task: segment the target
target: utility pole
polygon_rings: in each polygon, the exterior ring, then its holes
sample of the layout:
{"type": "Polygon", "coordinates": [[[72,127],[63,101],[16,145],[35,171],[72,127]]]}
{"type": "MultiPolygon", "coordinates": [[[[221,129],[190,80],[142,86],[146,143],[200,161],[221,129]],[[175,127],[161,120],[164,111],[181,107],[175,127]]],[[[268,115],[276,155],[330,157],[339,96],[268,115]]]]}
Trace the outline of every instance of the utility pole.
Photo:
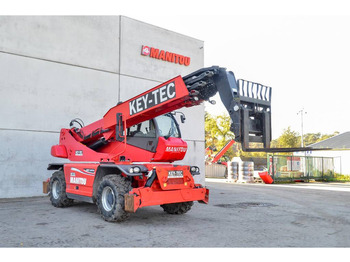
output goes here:
{"type": "Polygon", "coordinates": [[[304,111],[304,108],[303,108],[299,111],[298,111],[297,115],[299,115],[300,113],[301,119],[301,147],[304,147],[303,130],[303,115],[308,113],[304,111]]]}

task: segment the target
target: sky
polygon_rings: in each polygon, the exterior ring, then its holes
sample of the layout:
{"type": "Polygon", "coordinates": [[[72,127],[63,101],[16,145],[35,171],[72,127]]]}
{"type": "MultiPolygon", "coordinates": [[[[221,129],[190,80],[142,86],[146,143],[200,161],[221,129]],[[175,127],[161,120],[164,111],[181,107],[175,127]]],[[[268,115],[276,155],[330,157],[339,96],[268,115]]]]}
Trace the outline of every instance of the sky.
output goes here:
{"type": "MultiPolygon", "coordinates": [[[[349,109],[350,91],[348,93],[350,68],[350,36],[349,31],[350,17],[293,15],[283,16],[238,16],[224,15],[220,16],[208,15],[193,17],[185,16],[166,20],[156,16],[149,17],[145,15],[136,17],[137,19],[197,38],[204,41],[204,48],[205,66],[218,65],[234,72],[237,79],[241,78],[267,85],[272,87],[272,128],[273,138],[277,138],[289,126],[294,130],[301,133],[301,115],[297,113],[303,109],[303,134],[311,132],[329,133],[350,131],[349,109]]],[[[214,106],[206,103],[206,109],[209,113],[217,115],[226,112],[218,96],[213,99],[218,103],[214,106]]]]}
{"type": "MultiPolygon", "coordinates": [[[[40,1],[34,0],[29,3],[13,0],[11,5],[1,9],[5,14],[15,12],[15,14],[50,14],[117,15],[123,15],[204,41],[204,66],[218,65],[234,72],[236,77],[264,84],[272,87],[272,135],[275,140],[289,125],[293,131],[301,132],[301,115],[296,114],[303,109],[303,134],[311,132],[332,133],[336,131],[343,132],[350,131],[348,79],[350,74],[350,33],[350,10],[344,1],[305,1],[251,1],[225,1],[221,0],[211,1],[190,1],[178,0],[174,2],[150,0],[146,1],[73,1],[40,1]]],[[[218,96],[215,96],[216,106],[206,103],[206,110],[210,113],[216,115],[226,112],[218,96]]]]}

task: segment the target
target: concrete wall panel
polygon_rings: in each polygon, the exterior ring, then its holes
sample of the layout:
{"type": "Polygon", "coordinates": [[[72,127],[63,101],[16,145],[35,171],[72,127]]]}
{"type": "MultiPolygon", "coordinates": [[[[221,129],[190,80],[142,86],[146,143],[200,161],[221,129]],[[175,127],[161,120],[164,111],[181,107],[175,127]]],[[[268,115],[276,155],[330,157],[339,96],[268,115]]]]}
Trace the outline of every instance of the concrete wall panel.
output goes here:
{"type": "Polygon", "coordinates": [[[119,75],[78,67],[13,55],[0,53],[0,70],[3,77],[0,78],[0,109],[1,113],[0,124],[0,128],[8,128],[57,131],[64,127],[69,127],[69,122],[74,118],[79,117],[87,124],[98,120],[113,106],[118,102],[118,89],[119,75]]]}
{"type": "MultiPolygon", "coordinates": [[[[201,105],[188,108],[184,108],[177,110],[180,112],[184,113],[186,117],[186,120],[184,124],[180,124],[182,137],[186,140],[192,140],[201,141],[203,142],[205,138],[204,135],[204,104],[201,104],[201,105]]],[[[180,118],[177,114],[177,119],[179,123],[181,123],[180,118]]]]}
{"type": "Polygon", "coordinates": [[[160,84],[162,83],[158,81],[156,81],[147,80],[140,78],[133,77],[122,75],[120,75],[120,101],[125,101],[130,99],[146,91],[155,87],[160,84]]]}
{"type": "Polygon", "coordinates": [[[35,132],[13,131],[0,130],[0,142],[1,146],[0,155],[0,182],[0,198],[22,197],[26,197],[42,195],[42,182],[51,176],[52,171],[46,170],[48,164],[53,162],[57,163],[63,161],[63,159],[58,159],[51,156],[50,153],[51,145],[58,143],[59,133],[35,132]]]}
{"type": "Polygon", "coordinates": [[[0,16],[0,51],[49,60],[81,66],[114,72],[119,72],[119,16],[15,16],[0,16]]]}

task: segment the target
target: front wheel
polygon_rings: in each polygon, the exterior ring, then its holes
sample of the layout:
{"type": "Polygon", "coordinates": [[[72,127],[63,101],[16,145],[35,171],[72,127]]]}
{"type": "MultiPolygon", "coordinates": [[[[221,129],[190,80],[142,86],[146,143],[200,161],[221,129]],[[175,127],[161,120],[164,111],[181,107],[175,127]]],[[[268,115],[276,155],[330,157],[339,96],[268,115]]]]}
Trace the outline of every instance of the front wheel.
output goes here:
{"type": "Polygon", "coordinates": [[[118,175],[106,175],[101,181],[98,188],[97,199],[96,203],[99,211],[104,220],[111,222],[120,222],[125,220],[130,216],[125,210],[124,195],[128,193],[132,189],[130,180],[118,175]]]}
{"type": "Polygon", "coordinates": [[[63,171],[57,171],[52,174],[52,175],[50,179],[50,184],[49,182],[50,188],[49,195],[52,205],[56,207],[65,207],[70,206],[73,202],[73,200],[68,198],[66,194],[66,183],[63,171]]]}
{"type": "Polygon", "coordinates": [[[161,205],[164,211],[170,214],[183,214],[189,211],[191,208],[193,204],[193,201],[188,202],[174,203],[161,205]]]}

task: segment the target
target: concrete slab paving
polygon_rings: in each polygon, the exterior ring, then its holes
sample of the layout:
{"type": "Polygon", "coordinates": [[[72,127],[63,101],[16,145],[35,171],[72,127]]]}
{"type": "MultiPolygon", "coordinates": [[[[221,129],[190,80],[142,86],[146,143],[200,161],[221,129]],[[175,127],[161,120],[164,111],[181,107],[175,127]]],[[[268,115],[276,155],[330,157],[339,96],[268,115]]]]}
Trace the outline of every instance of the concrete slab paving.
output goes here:
{"type": "Polygon", "coordinates": [[[96,205],[85,203],[77,203],[68,208],[54,208],[47,197],[8,199],[0,199],[0,247],[7,247],[350,247],[350,209],[348,204],[350,199],[350,192],[313,189],[302,190],[300,186],[281,187],[277,185],[251,184],[236,184],[207,182],[207,186],[210,190],[210,203],[207,205],[196,203],[189,212],[183,215],[168,215],[159,206],[142,208],[132,215],[129,220],[122,223],[109,223],[104,221],[97,212],[96,205]]]}

